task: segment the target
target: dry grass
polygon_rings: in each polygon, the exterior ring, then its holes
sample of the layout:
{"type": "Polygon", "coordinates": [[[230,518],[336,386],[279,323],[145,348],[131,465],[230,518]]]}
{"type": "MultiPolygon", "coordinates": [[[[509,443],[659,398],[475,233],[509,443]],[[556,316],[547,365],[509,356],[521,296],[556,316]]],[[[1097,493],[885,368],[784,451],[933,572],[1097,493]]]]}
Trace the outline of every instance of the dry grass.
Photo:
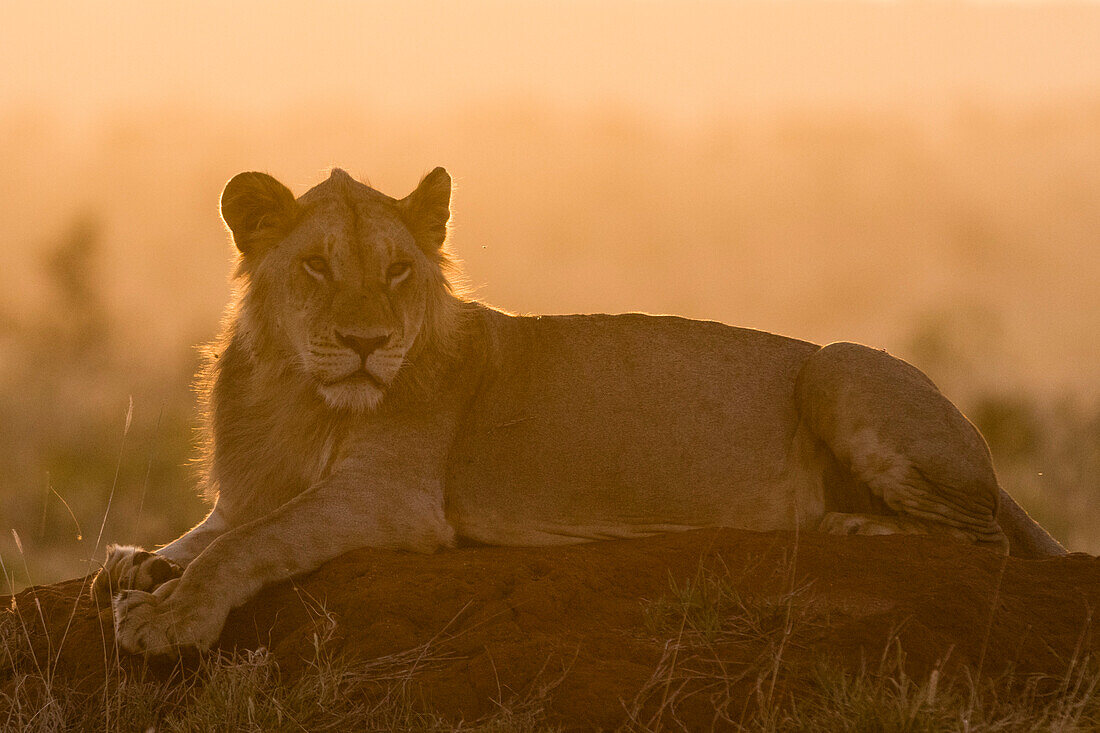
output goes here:
{"type": "Polygon", "coordinates": [[[81,691],[49,675],[50,660],[32,660],[29,639],[12,612],[0,617],[0,673],[7,672],[11,680],[0,689],[0,729],[49,732],[62,731],[343,731],[347,730],[484,731],[536,731],[555,730],[545,720],[543,697],[554,685],[537,688],[527,697],[498,701],[494,714],[472,722],[454,721],[433,710],[421,697],[417,678],[424,672],[454,658],[445,648],[448,638],[440,636],[423,645],[398,654],[366,660],[334,652],[336,621],[322,605],[314,605],[313,653],[303,671],[290,677],[266,649],[205,656],[192,668],[177,667],[167,679],[143,674],[132,674],[105,657],[109,672],[107,683],[92,692],[81,691]]]}
{"type": "Polygon", "coordinates": [[[917,678],[908,673],[904,651],[895,636],[888,642],[879,662],[852,670],[835,663],[822,662],[809,669],[796,668],[784,655],[807,629],[822,621],[804,602],[810,589],[793,584],[796,554],[787,563],[787,592],[774,596],[745,597],[727,568],[701,569],[692,580],[682,583],[671,581],[667,596],[648,602],[643,609],[648,631],[664,641],[664,652],[649,681],[627,706],[628,730],[693,730],[698,724],[700,707],[713,715],[710,725],[749,731],[964,731],[975,733],[1010,731],[1092,731],[1100,729],[1100,663],[1085,654],[1075,653],[1062,677],[1005,675],[993,680],[965,671],[948,676],[939,668],[917,678]]]}
{"type": "Polygon", "coordinates": [[[849,673],[832,666],[821,666],[815,672],[807,689],[789,697],[779,709],[752,717],[746,728],[757,730],[904,731],[971,731],[975,733],[1006,731],[1095,731],[1100,725],[1100,669],[1093,659],[1075,659],[1061,678],[1031,677],[1020,679],[1010,676],[995,680],[977,680],[966,675],[947,679],[937,669],[917,680],[905,672],[904,653],[897,644],[890,646],[877,667],[849,673]]]}
{"type": "MultiPolygon", "coordinates": [[[[702,567],[687,581],[670,580],[668,594],[644,604],[645,634],[664,650],[650,678],[625,705],[623,730],[695,730],[703,719],[709,726],[750,731],[826,730],[831,731],[1087,731],[1100,729],[1100,665],[1083,653],[1075,654],[1060,677],[1005,675],[994,680],[965,672],[948,674],[940,668],[915,676],[896,637],[888,642],[880,659],[854,669],[830,662],[811,665],[797,661],[808,632],[827,621],[813,609],[811,587],[794,583],[797,552],[778,564],[783,591],[752,596],[736,590],[746,585],[725,566],[702,567]]],[[[107,683],[92,691],[80,691],[52,674],[57,660],[34,658],[29,633],[14,612],[0,615],[0,692],[0,729],[33,731],[138,730],[322,731],[327,730],[527,731],[553,730],[548,713],[559,678],[533,687],[526,696],[497,700],[494,714],[471,722],[450,719],[427,704],[419,686],[421,675],[456,660],[448,645],[457,636],[445,628],[424,645],[382,658],[360,659],[339,652],[337,619],[319,602],[302,594],[313,623],[312,650],[306,666],[292,676],[264,649],[206,656],[187,669],[177,668],[168,679],[124,670],[106,651],[107,683]]]]}

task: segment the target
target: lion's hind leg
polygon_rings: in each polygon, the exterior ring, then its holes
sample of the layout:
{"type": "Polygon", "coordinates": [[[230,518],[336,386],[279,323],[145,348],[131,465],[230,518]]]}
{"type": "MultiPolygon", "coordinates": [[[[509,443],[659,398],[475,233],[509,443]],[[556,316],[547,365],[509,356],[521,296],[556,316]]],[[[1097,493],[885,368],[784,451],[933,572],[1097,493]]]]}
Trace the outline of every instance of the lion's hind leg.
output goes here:
{"type": "Polygon", "coordinates": [[[887,508],[883,514],[829,514],[821,521],[821,530],[844,534],[931,534],[948,536],[1007,552],[1009,543],[996,520],[1000,490],[986,444],[976,429],[920,370],[881,351],[854,344],[840,343],[824,347],[809,358],[799,374],[797,390],[800,410],[812,433],[822,441],[850,474],[887,508]]]}

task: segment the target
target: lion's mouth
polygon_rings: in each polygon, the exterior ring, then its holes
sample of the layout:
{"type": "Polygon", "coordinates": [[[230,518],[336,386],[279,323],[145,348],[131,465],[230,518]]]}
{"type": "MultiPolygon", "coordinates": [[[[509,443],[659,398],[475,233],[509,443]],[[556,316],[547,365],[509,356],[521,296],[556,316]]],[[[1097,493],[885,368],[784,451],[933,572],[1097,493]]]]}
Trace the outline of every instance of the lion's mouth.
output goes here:
{"type": "Polygon", "coordinates": [[[370,371],[364,367],[362,367],[346,375],[324,383],[325,386],[333,386],[339,384],[344,384],[352,386],[359,384],[368,384],[381,391],[386,390],[386,384],[370,371]]]}

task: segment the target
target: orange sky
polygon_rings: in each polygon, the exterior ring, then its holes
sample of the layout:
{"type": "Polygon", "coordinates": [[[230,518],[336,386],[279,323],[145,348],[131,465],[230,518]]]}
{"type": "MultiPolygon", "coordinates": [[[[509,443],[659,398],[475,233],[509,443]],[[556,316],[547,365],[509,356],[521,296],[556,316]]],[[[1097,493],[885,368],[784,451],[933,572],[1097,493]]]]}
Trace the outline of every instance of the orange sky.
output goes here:
{"type": "Polygon", "coordinates": [[[318,0],[280,4],[264,0],[82,3],[41,0],[6,4],[0,34],[0,107],[33,103],[61,109],[79,119],[138,105],[168,101],[249,110],[278,107],[290,101],[335,101],[405,112],[517,95],[561,105],[617,104],[680,121],[734,108],[761,109],[795,103],[930,107],[965,96],[1007,102],[1096,93],[1100,88],[1100,4],[907,2],[709,2],[470,0],[459,2],[318,0]]]}

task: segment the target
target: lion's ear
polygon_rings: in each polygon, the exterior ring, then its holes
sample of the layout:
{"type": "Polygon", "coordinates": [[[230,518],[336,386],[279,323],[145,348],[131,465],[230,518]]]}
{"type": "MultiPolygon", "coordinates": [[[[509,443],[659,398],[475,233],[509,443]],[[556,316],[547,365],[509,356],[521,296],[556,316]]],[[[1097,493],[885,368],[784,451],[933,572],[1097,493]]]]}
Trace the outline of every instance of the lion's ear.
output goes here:
{"type": "Polygon", "coordinates": [[[451,177],[443,167],[437,167],[425,176],[415,190],[400,202],[405,222],[422,250],[430,256],[437,257],[446,239],[450,217],[450,202],[452,187],[451,177]]]}
{"type": "Polygon", "coordinates": [[[227,184],[221,196],[220,207],[222,217],[231,232],[235,246],[246,255],[257,253],[264,244],[288,232],[296,220],[298,206],[291,191],[270,175],[259,172],[244,172],[233,177],[227,184]]]}

